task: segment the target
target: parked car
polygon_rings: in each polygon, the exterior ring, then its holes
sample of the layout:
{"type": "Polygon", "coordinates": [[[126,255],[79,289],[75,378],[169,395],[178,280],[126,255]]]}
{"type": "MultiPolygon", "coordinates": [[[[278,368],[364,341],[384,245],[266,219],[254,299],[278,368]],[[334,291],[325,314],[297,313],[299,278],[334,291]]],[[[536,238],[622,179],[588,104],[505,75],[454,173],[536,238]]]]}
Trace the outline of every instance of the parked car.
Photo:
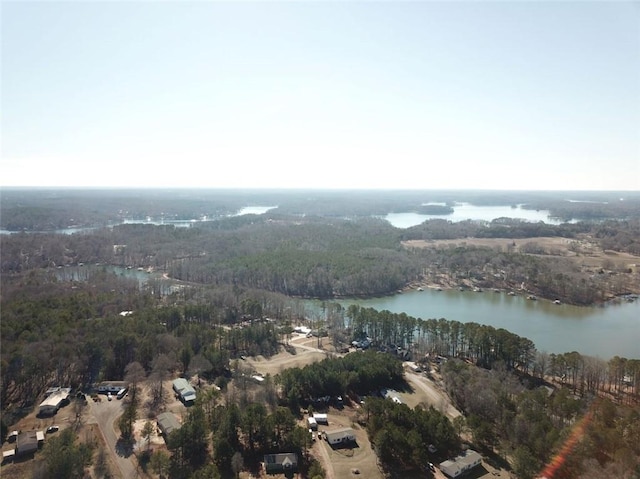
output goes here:
{"type": "Polygon", "coordinates": [[[110,401],[112,400],[112,396],[110,392],[108,392],[107,395],[107,400],[110,401]]]}
{"type": "Polygon", "coordinates": [[[53,426],[49,426],[46,430],[46,433],[49,434],[57,432],[59,430],[59,426],[55,425],[51,425],[53,426]]]}

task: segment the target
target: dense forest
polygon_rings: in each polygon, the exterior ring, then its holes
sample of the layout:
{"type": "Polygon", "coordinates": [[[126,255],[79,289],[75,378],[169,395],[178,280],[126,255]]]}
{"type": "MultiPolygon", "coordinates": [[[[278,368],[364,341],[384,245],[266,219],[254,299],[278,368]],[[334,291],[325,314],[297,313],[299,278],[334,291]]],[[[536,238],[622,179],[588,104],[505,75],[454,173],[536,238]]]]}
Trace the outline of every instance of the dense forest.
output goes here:
{"type": "Polygon", "coordinates": [[[70,235],[24,233],[0,236],[2,251],[0,271],[5,275],[41,270],[60,276],[59,267],[102,264],[162,271],[172,278],[192,283],[219,285],[234,285],[277,292],[290,296],[324,298],[391,294],[413,283],[424,281],[440,281],[443,274],[456,286],[464,284],[508,290],[518,289],[524,281],[532,294],[569,303],[586,305],[604,301],[613,296],[638,292],[637,270],[609,265],[610,274],[593,274],[593,269],[580,269],[570,258],[535,243],[535,237],[554,236],[571,239],[575,243],[578,256],[581,242],[589,241],[609,250],[636,254],[640,247],[640,221],[629,221],[592,224],[553,225],[498,221],[482,224],[475,222],[454,223],[441,220],[431,220],[417,227],[401,231],[382,220],[371,218],[353,220],[284,216],[273,213],[230,218],[189,228],[166,225],[123,225],[70,235]],[[485,238],[531,238],[530,242],[518,251],[507,248],[480,247],[471,245],[446,248],[414,248],[405,244],[406,240],[464,238],[470,235],[485,238]]]}

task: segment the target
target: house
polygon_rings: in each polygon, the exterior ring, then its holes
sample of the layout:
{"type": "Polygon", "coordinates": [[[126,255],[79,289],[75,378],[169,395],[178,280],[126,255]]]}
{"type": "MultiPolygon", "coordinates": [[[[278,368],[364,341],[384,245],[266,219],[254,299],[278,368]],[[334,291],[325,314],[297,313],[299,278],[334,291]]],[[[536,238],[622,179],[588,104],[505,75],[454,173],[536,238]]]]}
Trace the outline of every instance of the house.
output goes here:
{"type": "Polygon", "coordinates": [[[278,454],[273,454],[265,455],[264,458],[265,470],[267,474],[279,474],[297,472],[298,460],[297,454],[293,453],[280,453],[278,454]]]}
{"type": "Polygon", "coordinates": [[[303,326],[297,326],[294,328],[294,332],[306,335],[311,333],[312,332],[311,328],[303,326]]]}
{"type": "Polygon", "coordinates": [[[324,435],[327,441],[331,445],[344,444],[354,442],[356,441],[355,434],[352,428],[343,428],[332,431],[325,431],[324,435]]]}
{"type": "Polygon", "coordinates": [[[169,412],[165,412],[158,415],[157,420],[158,427],[165,438],[173,431],[178,429],[182,426],[177,420],[174,414],[169,412]]]}
{"type": "Polygon", "coordinates": [[[455,478],[482,463],[482,456],[474,450],[466,450],[460,455],[453,459],[442,462],[439,466],[441,471],[447,475],[448,477],[455,478]]]}
{"type": "Polygon", "coordinates": [[[40,404],[39,409],[38,416],[46,416],[55,415],[60,408],[69,400],[70,388],[60,388],[59,390],[51,394],[40,404]]]}
{"type": "Polygon", "coordinates": [[[182,378],[178,378],[173,381],[172,385],[174,390],[179,396],[183,403],[192,403],[196,398],[196,394],[195,390],[189,383],[186,379],[182,378]]]}
{"type": "Polygon", "coordinates": [[[328,418],[327,414],[321,413],[314,413],[313,416],[317,424],[328,424],[328,418]]]}

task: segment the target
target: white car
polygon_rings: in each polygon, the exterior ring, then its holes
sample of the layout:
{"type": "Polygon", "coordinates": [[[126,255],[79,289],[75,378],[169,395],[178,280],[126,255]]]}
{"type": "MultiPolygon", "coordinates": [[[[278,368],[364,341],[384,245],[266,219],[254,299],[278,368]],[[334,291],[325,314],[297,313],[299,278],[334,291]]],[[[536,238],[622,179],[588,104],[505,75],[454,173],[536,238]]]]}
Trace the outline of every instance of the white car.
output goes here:
{"type": "Polygon", "coordinates": [[[112,401],[112,396],[110,392],[108,392],[107,396],[107,400],[110,401],[112,401]]]}

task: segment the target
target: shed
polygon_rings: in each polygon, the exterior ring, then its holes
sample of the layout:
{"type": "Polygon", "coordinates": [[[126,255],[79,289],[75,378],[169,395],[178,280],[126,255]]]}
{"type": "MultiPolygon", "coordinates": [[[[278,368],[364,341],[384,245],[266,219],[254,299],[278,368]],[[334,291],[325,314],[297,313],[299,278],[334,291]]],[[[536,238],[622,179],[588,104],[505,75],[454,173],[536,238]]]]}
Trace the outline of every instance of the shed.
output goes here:
{"type": "Polygon", "coordinates": [[[165,438],[173,431],[178,429],[182,426],[177,420],[174,414],[166,412],[158,415],[157,420],[158,426],[165,438]]]}
{"type": "Polygon", "coordinates": [[[319,424],[328,424],[328,418],[327,414],[323,413],[314,413],[313,415],[313,419],[319,424]]]}
{"type": "Polygon", "coordinates": [[[196,394],[195,390],[189,383],[185,378],[178,378],[173,381],[172,385],[175,392],[179,395],[181,400],[185,403],[193,402],[196,398],[196,394]]]}
{"type": "Polygon", "coordinates": [[[3,451],[3,455],[2,462],[3,464],[7,462],[11,461],[15,458],[16,451],[15,449],[11,449],[9,450],[3,451]]]}
{"type": "Polygon", "coordinates": [[[315,418],[314,417],[311,417],[307,418],[308,423],[308,427],[313,430],[317,430],[318,426],[318,424],[315,418]]]}
{"type": "Polygon", "coordinates": [[[474,450],[467,450],[458,456],[452,459],[442,462],[439,466],[441,471],[451,478],[455,478],[468,471],[478,465],[482,463],[482,456],[474,450]]]}
{"type": "Polygon", "coordinates": [[[332,431],[326,431],[324,434],[327,441],[330,445],[343,444],[357,441],[356,440],[355,433],[352,428],[343,428],[332,431]]]}
{"type": "Polygon", "coordinates": [[[265,470],[267,474],[277,474],[293,472],[297,472],[298,462],[298,458],[296,453],[281,453],[277,454],[273,454],[265,455],[264,458],[265,470]]]}

